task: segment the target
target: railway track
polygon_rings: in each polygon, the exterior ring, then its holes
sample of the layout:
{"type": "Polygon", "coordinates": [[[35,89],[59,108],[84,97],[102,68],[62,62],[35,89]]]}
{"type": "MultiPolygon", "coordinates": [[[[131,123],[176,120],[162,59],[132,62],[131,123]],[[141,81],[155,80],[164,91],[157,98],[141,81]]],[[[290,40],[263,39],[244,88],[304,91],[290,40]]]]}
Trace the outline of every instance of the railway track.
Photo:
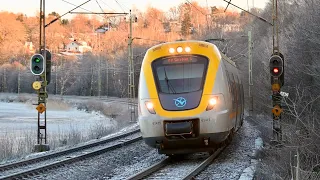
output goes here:
{"type": "Polygon", "coordinates": [[[12,163],[0,165],[0,179],[15,179],[29,176],[40,173],[44,171],[62,166],[71,163],[82,160],[86,158],[95,156],[130,144],[138,141],[142,139],[141,135],[139,133],[140,129],[119,135],[95,142],[65,150],[44,155],[12,163]]]}
{"type": "Polygon", "coordinates": [[[201,172],[209,165],[211,164],[214,159],[218,157],[218,156],[227,146],[228,145],[224,145],[224,146],[215,150],[212,155],[209,156],[203,159],[195,158],[197,159],[188,160],[190,159],[179,160],[173,159],[169,157],[147,168],[140,172],[129,177],[128,180],[149,179],[169,179],[174,178],[174,179],[178,178],[180,179],[187,180],[192,179],[201,172]]]}

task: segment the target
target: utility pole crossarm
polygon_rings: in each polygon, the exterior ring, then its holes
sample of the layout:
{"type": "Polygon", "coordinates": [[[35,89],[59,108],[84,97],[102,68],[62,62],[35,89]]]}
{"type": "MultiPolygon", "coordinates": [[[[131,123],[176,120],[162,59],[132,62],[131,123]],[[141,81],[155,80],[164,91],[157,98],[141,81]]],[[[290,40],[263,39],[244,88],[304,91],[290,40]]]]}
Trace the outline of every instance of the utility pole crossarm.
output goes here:
{"type": "Polygon", "coordinates": [[[103,14],[118,15],[126,15],[129,13],[114,13],[100,12],[68,12],[71,14],[103,14]]]}

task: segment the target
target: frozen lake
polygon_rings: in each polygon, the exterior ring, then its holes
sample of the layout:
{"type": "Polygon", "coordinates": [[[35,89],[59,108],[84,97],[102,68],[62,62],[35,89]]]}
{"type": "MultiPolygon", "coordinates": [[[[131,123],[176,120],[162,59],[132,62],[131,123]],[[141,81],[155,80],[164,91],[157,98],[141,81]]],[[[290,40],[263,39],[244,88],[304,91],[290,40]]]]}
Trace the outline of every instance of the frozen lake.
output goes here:
{"type": "MultiPolygon", "coordinates": [[[[84,132],[88,130],[91,126],[102,125],[110,126],[114,125],[110,122],[110,119],[99,113],[95,112],[89,113],[72,108],[65,105],[61,106],[57,105],[52,105],[48,104],[47,113],[47,130],[48,134],[53,133],[57,133],[70,131],[70,129],[75,129],[84,132]]],[[[13,103],[0,102],[0,133],[15,133],[19,132],[32,130],[37,131],[37,113],[36,106],[31,104],[25,103],[13,103]]],[[[41,121],[44,121],[44,112],[41,116],[41,121]]]]}

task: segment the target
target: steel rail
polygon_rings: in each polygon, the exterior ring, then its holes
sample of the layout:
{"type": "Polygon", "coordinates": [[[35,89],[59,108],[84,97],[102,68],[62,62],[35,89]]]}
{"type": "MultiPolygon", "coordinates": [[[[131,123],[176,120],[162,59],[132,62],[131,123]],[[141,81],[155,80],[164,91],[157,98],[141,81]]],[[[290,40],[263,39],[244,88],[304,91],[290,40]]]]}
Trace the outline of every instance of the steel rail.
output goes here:
{"type": "Polygon", "coordinates": [[[47,170],[55,168],[78,161],[82,160],[86,158],[96,156],[107,152],[123,146],[126,145],[136,142],[142,139],[142,136],[140,136],[133,139],[125,141],[120,142],[114,145],[109,146],[102,148],[99,149],[86,154],[84,154],[67,159],[60,161],[55,162],[45,165],[38,167],[33,168],[16,173],[9,175],[1,177],[0,178],[1,180],[14,179],[24,177],[28,177],[26,176],[36,174],[39,172],[47,171],[47,170]]]}
{"type": "Polygon", "coordinates": [[[170,159],[169,157],[157,163],[146,169],[145,169],[142,171],[129,177],[128,180],[136,180],[141,179],[151,174],[156,171],[157,171],[162,168],[162,167],[167,165],[171,161],[171,157],[170,159]]]}
{"type": "MultiPolygon", "coordinates": [[[[196,175],[197,175],[204,170],[207,166],[211,164],[213,160],[217,158],[218,156],[228,145],[224,145],[224,146],[219,148],[214,151],[214,153],[207,158],[200,164],[195,168],[188,174],[185,176],[184,176],[183,180],[187,180],[194,179],[196,175]]],[[[152,174],[157,171],[158,171],[163,167],[168,165],[172,161],[170,157],[169,157],[155,164],[150,167],[145,169],[140,172],[129,177],[127,180],[137,180],[142,179],[152,174]]]]}
{"type": "Polygon", "coordinates": [[[60,161],[55,162],[45,165],[39,167],[33,168],[6,176],[0,177],[1,180],[21,178],[21,177],[25,177],[29,175],[37,174],[39,172],[47,171],[47,170],[55,168],[78,161],[82,160],[86,158],[96,156],[121,147],[125,145],[131,144],[138,141],[142,139],[142,136],[140,136],[133,139],[121,142],[118,143],[113,145],[102,148],[99,149],[86,154],[84,154],[67,159],[60,161]]]}
{"type": "Polygon", "coordinates": [[[187,175],[182,179],[184,180],[188,180],[195,179],[195,175],[196,176],[201,172],[208,166],[211,164],[214,159],[218,157],[218,155],[228,146],[226,145],[214,151],[214,153],[205,160],[199,165],[195,168],[187,175]]]}
{"type": "Polygon", "coordinates": [[[79,146],[70,149],[62,150],[64,151],[55,152],[47,154],[37,157],[32,158],[25,160],[15,162],[8,164],[0,165],[0,172],[1,172],[17,167],[33,164],[40,161],[46,160],[60,156],[68,154],[79,151],[79,150],[83,150],[97,146],[114,141],[114,140],[128,136],[139,132],[141,130],[139,129],[126,133],[106,139],[91,143],[79,146]]]}

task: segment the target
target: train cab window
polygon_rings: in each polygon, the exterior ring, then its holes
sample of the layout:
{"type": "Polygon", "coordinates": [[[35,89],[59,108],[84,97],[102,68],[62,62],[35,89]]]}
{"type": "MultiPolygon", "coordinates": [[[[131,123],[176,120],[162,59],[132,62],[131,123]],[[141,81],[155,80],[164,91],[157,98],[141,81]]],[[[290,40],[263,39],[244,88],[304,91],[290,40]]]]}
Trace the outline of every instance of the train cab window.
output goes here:
{"type": "Polygon", "coordinates": [[[206,57],[197,55],[188,55],[186,56],[178,56],[162,58],[155,60],[152,64],[153,72],[158,90],[159,92],[169,94],[186,93],[191,92],[198,91],[203,89],[204,81],[205,76],[207,71],[208,60],[206,57]]]}

